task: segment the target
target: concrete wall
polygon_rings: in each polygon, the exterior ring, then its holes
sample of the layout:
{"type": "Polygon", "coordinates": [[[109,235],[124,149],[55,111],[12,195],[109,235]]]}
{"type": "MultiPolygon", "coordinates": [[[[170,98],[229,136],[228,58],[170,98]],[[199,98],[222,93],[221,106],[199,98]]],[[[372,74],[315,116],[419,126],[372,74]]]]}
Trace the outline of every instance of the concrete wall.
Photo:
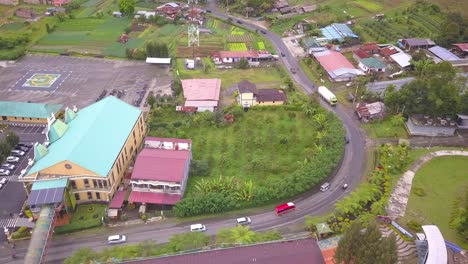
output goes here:
{"type": "Polygon", "coordinates": [[[257,102],[257,105],[267,106],[270,105],[283,105],[284,103],[284,101],[267,101],[263,102],[257,102]]]}
{"type": "Polygon", "coordinates": [[[446,127],[424,126],[419,126],[414,124],[411,120],[411,118],[409,118],[407,122],[405,124],[409,134],[411,135],[424,136],[453,136],[455,132],[456,128],[457,127],[446,127]]]}

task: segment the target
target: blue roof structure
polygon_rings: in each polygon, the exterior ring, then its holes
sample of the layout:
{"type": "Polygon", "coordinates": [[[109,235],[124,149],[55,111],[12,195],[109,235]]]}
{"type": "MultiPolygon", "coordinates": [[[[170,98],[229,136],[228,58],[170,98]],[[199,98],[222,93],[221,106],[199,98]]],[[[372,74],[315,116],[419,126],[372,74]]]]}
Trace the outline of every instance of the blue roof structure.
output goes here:
{"type": "Polygon", "coordinates": [[[25,118],[46,118],[50,117],[52,113],[55,114],[64,106],[60,104],[50,104],[32,103],[22,102],[4,101],[0,101],[0,116],[24,117],[25,118]]]}
{"type": "Polygon", "coordinates": [[[428,49],[429,51],[439,58],[444,61],[447,61],[460,60],[460,58],[448,50],[442,47],[438,46],[435,46],[428,49]]]}
{"type": "Polygon", "coordinates": [[[322,28],[321,29],[322,35],[329,40],[337,40],[341,42],[343,42],[345,37],[359,38],[358,37],[358,35],[354,34],[352,30],[345,24],[339,23],[334,23],[326,27],[322,28]]]}
{"type": "Polygon", "coordinates": [[[138,119],[141,113],[140,110],[120,100],[113,96],[110,96],[77,112],[76,116],[68,125],[68,130],[57,141],[52,143],[48,148],[48,153],[36,162],[29,171],[28,175],[40,171],[63,161],[69,161],[93,172],[101,176],[107,176],[138,119]]]}

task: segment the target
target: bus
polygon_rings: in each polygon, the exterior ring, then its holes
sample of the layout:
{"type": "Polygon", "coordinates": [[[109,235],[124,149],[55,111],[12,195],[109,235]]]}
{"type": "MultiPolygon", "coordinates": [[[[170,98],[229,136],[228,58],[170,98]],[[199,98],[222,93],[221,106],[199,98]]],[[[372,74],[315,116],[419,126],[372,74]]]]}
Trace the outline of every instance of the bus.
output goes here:
{"type": "Polygon", "coordinates": [[[288,202],[288,203],[280,205],[276,207],[276,213],[278,216],[289,212],[295,210],[295,206],[294,203],[290,202],[288,202]]]}

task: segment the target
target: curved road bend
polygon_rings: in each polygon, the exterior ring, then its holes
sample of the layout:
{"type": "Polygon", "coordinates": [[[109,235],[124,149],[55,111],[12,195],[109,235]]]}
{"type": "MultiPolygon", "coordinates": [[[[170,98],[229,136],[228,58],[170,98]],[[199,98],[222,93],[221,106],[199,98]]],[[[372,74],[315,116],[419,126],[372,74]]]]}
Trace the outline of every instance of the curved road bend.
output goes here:
{"type": "MultiPolygon", "coordinates": [[[[325,108],[336,113],[345,126],[350,143],[346,145],[345,153],[341,166],[336,172],[336,174],[330,181],[332,187],[326,192],[317,192],[307,197],[303,197],[294,201],[297,207],[294,212],[279,217],[275,215],[273,211],[251,216],[253,223],[250,229],[260,231],[280,227],[302,221],[305,215],[315,215],[330,211],[335,203],[347,193],[358,185],[365,169],[366,153],[364,136],[361,132],[353,114],[340,105],[332,109],[327,103],[321,102],[325,108]],[[343,191],[341,187],[345,183],[350,184],[348,190],[343,191]]],[[[86,231],[78,233],[53,237],[46,257],[46,263],[61,263],[63,259],[71,255],[75,250],[85,247],[89,247],[99,251],[109,247],[106,242],[109,231],[104,231],[100,234],[92,233],[86,231]]],[[[154,240],[160,243],[166,242],[174,234],[188,231],[188,225],[178,226],[174,224],[162,222],[143,225],[116,228],[114,233],[127,234],[129,243],[150,240],[154,240]]],[[[265,36],[269,39],[278,51],[284,53],[285,57],[280,58],[292,77],[309,95],[316,90],[316,86],[310,81],[300,67],[298,62],[285,46],[280,37],[273,33],[243,20],[243,25],[253,30],[261,29],[266,32],[265,36]],[[291,67],[298,69],[294,75],[290,71],[291,67]]],[[[13,261],[7,250],[0,250],[0,263],[21,263],[25,255],[29,241],[21,241],[17,243],[16,251],[19,258],[13,261]]],[[[207,226],[207,234],[215,236],[217,229],[235,226],[234,219],[220,220],[204,221],[207,226]]],[[[210,2],[211,14],[219,18],[228,19],[228,15],[216,11],[217,9],[212,7],[210,2]]]]}

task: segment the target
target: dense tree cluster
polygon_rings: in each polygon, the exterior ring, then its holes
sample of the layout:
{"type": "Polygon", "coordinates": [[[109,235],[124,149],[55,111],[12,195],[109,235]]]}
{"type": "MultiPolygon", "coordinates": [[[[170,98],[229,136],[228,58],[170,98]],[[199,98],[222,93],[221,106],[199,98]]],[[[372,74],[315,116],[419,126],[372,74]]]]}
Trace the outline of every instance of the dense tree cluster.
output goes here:
{"type": "Polygon", "coordinates": [[[149,57],[164,58],[168,58],[169,56],[169,49],[166,43],[162,43],[150,41],[146,43],[146,55],[149,57]]]}
{"type": "Polygon", "coordinates": [[[245,1],[237,0],[219,0],[219,4],[223,5],[231,11],[241,14],[243,14],[248,17],[253,16],[258,16],[270,12],[273,7],[275,0],[249,0],[245,1]]]}
{"type": "Polygon", "coordinates": [[[385,264],[390,264],[397,263],[398,258],[397,254],[396,239],[393,234],[388,237],[382,237],[381,233],[378,229],[374,222],[364,226],[360,221],[354,221],[346,231],[338,243],[338,246],[334,257],[335,263],[352,264],[356,263],[365,264],[372,264],[376,263],[385,264]]]}
{"type": "Polygon", "coordinates": [[[0,163],[4,162],[8,156],[11,156],[11,151],[19,142],[19,137],[13,132],[7,132],[7,133],[4,139],[0,141],[0,163]]]}
{"type": "Polygon", "coordinates": [[[431,64],[426,60],[421,60],[414,63],[415,72],[417,75],[417,79],[403,86],[402,90],[398,91],[393,86],[389,86],[385,92],[384,99],[385,104],[390,113],[402,112],[404,115],[421,114],[436,116],[453,116],[458,113],[468,113],[468,90],[466,84],[466,78],[457,75],[455,68],[448,62],[444,62],[437,64],[431,64]]]}

